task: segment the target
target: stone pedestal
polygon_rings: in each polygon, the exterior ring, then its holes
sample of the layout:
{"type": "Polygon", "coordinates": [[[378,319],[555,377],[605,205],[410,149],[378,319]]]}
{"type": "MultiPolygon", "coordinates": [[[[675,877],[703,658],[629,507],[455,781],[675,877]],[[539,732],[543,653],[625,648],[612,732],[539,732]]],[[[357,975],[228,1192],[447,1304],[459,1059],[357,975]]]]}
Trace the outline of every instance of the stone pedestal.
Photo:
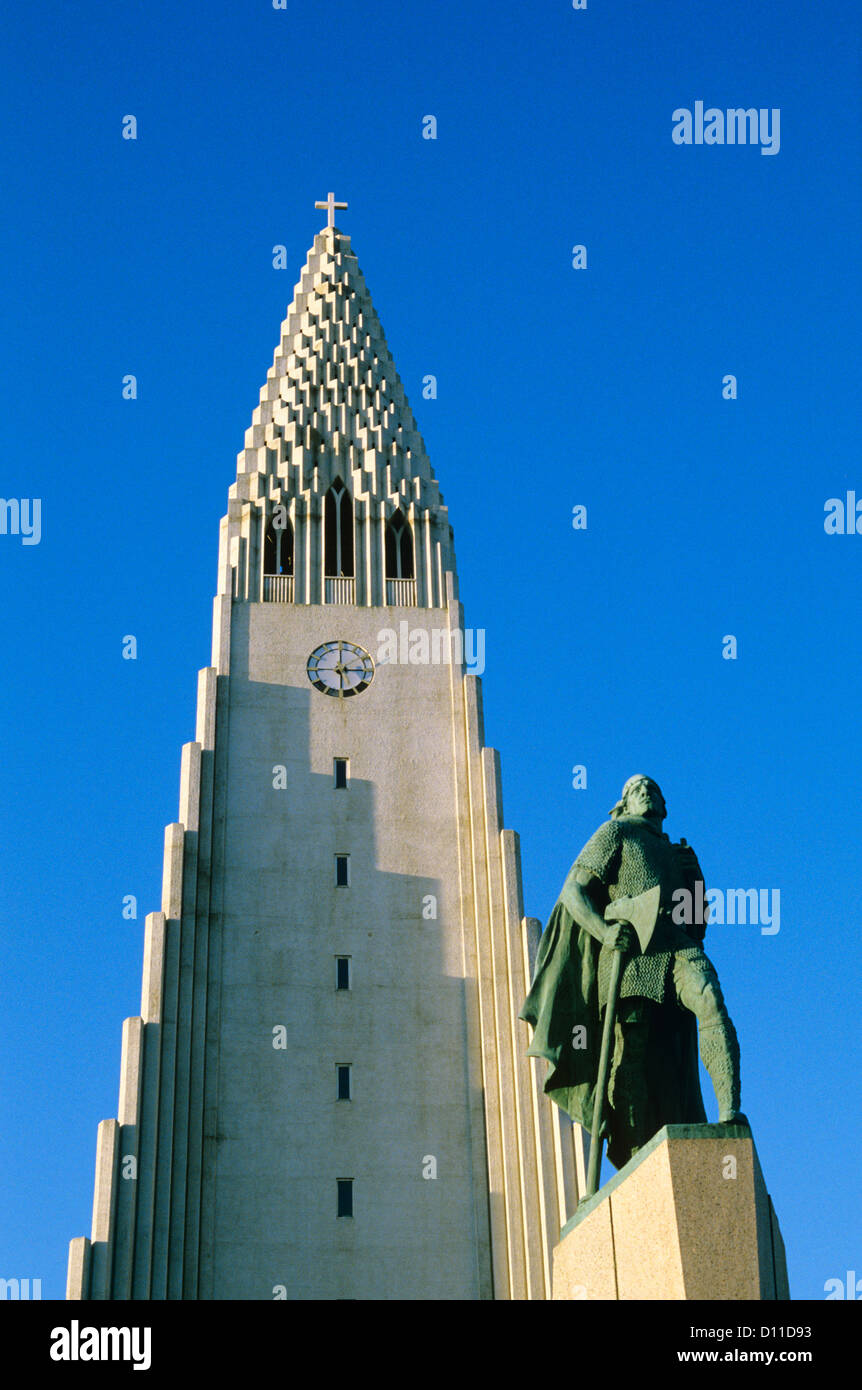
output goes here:
{"type": "Polygon", "coordinates": [[[556,1300],[770,1300],[790,1298],[783,1243],[749,1128],[730,1125],[666,1126],[568,1222],[554,1251],[552,1296],[556,1300]]]}

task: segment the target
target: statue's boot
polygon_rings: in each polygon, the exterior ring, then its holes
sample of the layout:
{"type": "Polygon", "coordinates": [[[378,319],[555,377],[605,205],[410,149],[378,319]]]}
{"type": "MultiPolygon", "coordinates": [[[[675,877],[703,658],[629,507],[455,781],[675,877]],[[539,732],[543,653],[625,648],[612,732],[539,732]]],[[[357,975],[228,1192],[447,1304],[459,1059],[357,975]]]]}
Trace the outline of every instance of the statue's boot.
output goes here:
{"type": "Polygon", "coordinates": [[[699,1032],[700,1056],[713,1084],[719,1108],[718,1123],[748,1125],[748,1120],[740,1109],[741,1089],[740,1066],[740,1051],[735,1027],[726,1012],[722,1010],[720,1015],[709,1023],[700,1025],[699,1032]]]}

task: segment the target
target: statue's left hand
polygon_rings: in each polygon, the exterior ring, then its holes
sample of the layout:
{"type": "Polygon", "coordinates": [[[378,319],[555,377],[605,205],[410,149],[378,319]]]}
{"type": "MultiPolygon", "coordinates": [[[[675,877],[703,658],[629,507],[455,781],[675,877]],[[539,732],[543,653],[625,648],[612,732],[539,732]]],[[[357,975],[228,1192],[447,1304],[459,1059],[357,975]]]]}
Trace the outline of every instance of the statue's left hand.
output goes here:
{"type": "Polygon", "coordinates": [[[696,854],[692,847],[683,840],[675,846],[681,868],[684,874],[693,879],[698,879],[702,877],[701,869],[696,854]]]}

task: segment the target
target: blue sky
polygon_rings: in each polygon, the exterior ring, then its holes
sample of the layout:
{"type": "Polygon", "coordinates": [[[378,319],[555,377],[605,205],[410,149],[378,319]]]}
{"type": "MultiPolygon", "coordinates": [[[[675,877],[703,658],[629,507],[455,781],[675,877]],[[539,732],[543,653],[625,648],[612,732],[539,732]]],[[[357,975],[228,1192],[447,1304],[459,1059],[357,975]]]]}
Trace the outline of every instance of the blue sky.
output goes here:
{"type": "Polygon", "coordinates": [[[163,826],[176,818],[180,745],[193,737],[196,671],[208,663],[219,519],[286,306],[321,217],[312,205],[331,188],[351,205],[338,222],[350,234],[451,512],[467,625],[486,629],[485,737],[502,752],[505,823],[521,833],[526,910],[546,921],[571,862],[634,771],[657,777],[669,805],[668,832],[695,845],[710,886],[780,889],[781,931],[716,925],[706,938],[742,1043],[744,1100],[786,1241],[793,1296],[822,1299],[825,1281],[862,1266],[856,1158],[859,1150],[858,989],[859,584],[862,536],[824,534],[824,502],[862,486],[859,452],[860,17],[855,4],[824,1],[572,4],[327,4],[57,5],[11,9],[2,36],[3,330],[0,338],[1,495],[43,499],[40,544],[0,534],[4,873],[0,882],[3,970],[2,1277],[41,1277],[46,1298],[62,1294],[68,1238],[89,1231],[97,1122],[116,1113],[121,1021],[139,1010],[143,914],[159,905],[163,826]],[[704,104],[781,109],[781,149],[673,144],[672,112],[704,104]],[[121,378],[136,373],[140,399],[122,401],[121,378]],[[125,633],[138,636],[139,660],[120,659],[125,633]],[[139,921],[122,920],[125,893],[139,897],[139,921]],[[438,376],[438,399],[421,399],[424,374],[438,376]],[[125,114],[138,117],[138,140],[120,138],[125,114]],[[721,399],[725,374],[738,376],[738,400],[721,399]],[[273,245],[287,246],[288,271],[272,269],[273,245]],[[587,790],[572,789],[573,765],[587,765],[587,790]],[[572,269],[573,245],[587,246],[587,270],[572,269]],[[574,505],[588,507],[586,531],[571,528],[574,505]],[[724,635],[737,636],[738,659],[722,659],[724,635]],[[422,139],[424,115],[437,116],[437,140],[422,139]]]}

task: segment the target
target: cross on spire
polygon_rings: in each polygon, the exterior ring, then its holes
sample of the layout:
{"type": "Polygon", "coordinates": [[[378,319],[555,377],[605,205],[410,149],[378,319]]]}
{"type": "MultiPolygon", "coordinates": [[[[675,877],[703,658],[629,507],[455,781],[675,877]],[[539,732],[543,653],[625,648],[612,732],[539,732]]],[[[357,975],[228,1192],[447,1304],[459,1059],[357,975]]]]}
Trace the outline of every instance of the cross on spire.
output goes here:
{"type": "Polygon", "coordinates": [[[334,227],[334,211],[337,209],[346,209],[349,205],[345,202],[335,202],[334,192],[329,191],[326,201],[319,201],[315,202],[315,209],[326,209],[328,216],[327,225],[328,229],[334,227]]]}

